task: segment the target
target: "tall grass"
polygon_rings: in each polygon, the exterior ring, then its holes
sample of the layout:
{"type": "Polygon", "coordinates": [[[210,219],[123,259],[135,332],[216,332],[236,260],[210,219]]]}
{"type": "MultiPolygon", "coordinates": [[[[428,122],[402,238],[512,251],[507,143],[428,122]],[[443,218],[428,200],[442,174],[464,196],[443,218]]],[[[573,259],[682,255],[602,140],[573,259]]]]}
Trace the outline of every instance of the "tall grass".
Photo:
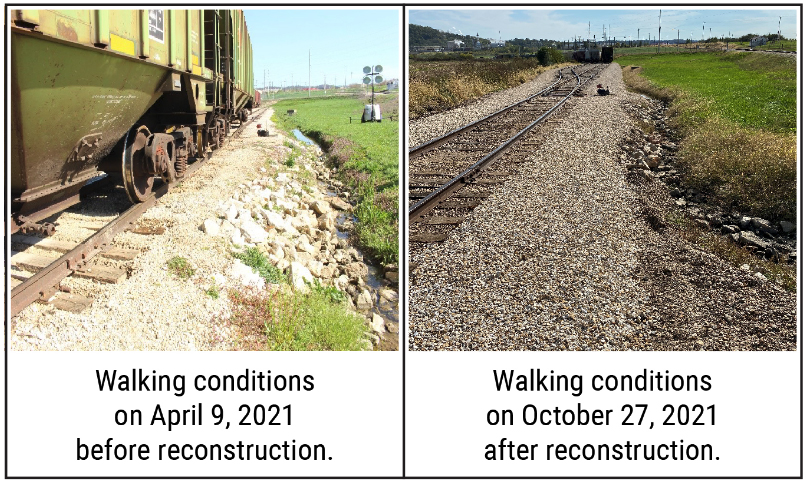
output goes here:
{"type": "Polygon", "coordinates": [[[796,121],[794,86],[794,63],[785,58],[762,55],[738,54],[695,54],[678,56],[666,55],[659,57],[641,56],[623,57],[618,60],[622,64],[642,65],[639,69],[623,68],[624,78],[629,88],[670,103],[671,123],[682,136],[678,158],[683,171],[683,187],[694,187],[706,193],[710,201],[719,204],[726,210],[735,210],[773,220],[796,220],[796,136],[793,129],[796,121]]]}
{"type": "Polygon", "coordinates": [[[409,112],[412,119],[428,114],[450,109],[489,93],[517,86],[533,79],[541,73],[557,66],[543,67],[536,58],[517,58],[503,60],[481,59],[457,61],[423,62],[411,62],[409,74],[409,112]]]}

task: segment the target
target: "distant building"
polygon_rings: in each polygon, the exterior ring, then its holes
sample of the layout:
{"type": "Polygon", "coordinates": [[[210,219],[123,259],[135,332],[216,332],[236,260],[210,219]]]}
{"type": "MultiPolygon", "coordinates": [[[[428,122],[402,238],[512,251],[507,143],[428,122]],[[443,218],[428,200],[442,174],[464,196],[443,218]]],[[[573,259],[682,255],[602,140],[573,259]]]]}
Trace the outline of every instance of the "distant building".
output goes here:
{"type": "Polygon", "coordinates": [[[387,90],[391,91],[399,88],[399,81],[396,79],[392,79],[394,80],[391,80],[386,83],[387,87],[387,90]]]}
{"type": "Polygon", "coordinates": [[[492,42],[490,45],[491,48],[504,47],[506,43],[507,42],[501,41],[499,42],[492,42]]]}
{"type": "Polygon", "coordinates": [[[452,40],[447,42],[446,46],[446,50],[451,51],[453,50],[462,48],[464,44],[464,42],[460,40],[452,40]]]}
{"type": "Polygon", "coordinates": [[[437,52],[442,52],[444,49],[444,47],[438,46],[410,46],[410,53],[437,52]]]}
{"type": "Polygon", "coordinates": [[[755,37],[750,40],[750,47],[752,47],[761,46],[766,44],[768,39],[765,37],[755,37]]]}

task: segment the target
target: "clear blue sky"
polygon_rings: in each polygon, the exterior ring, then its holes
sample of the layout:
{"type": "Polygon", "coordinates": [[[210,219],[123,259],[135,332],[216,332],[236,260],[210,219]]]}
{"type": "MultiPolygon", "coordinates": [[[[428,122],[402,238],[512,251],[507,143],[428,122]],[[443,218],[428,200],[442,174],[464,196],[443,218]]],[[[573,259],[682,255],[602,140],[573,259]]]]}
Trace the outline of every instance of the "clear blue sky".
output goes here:
{"type": "Polygon", "coordinates": [[[345,79],[347,83],[360,83],[363,77],[362,67],[382,64],[384,80],[401,77],[402,37],[402,14],[399,8],[330,8],[320,7],[303,9],[245,9],[245,16],[254,52],[254,76],[257,86],[263,86],[264,70],[268,70],[266,84],[270,81],[274,86],[291,85],[292,81],[299,86],[307,86],[309,74],[309,49],[311,58],[310,79],[312,85],[321,85],[326,74],[328,84],[344,85],[345,79]]]}
{"type": "MultiPolygon", "coordinates": [[[[484,38],[498,39],[529,38],[560,40],[570,39],[577,35],[587,39],[589,21],[591,37],[602,38],[603,25],[611,39],[614,35],[619,41],[624,37],[635,39],[640,28],[641,38],[646,39],[648,33],[657,38],[659,8],[648,8],[574,9],[567,8],[493,9],[489,7],[476,9],[464,7],[448,10],[443,7],[436,9],[420,9],[413,7],[407,10],[408,23],[466,35],[479,35],[484,38]]],[[[705,36],[741,35],[749,33],[764,34],[778,32],[778,21],[781,16],[781,33],[788,38],[795,38],[797,29],[796,20],[798,9],[791,7],[779,9],[746,9],[736,6],[708,9],[701,7],[695,9],[679,7],[663,7],[661,19],[661,39],[676,38],[678,28],[682,39],[692,36],[699,41],[704,29],[705,36]]]]}

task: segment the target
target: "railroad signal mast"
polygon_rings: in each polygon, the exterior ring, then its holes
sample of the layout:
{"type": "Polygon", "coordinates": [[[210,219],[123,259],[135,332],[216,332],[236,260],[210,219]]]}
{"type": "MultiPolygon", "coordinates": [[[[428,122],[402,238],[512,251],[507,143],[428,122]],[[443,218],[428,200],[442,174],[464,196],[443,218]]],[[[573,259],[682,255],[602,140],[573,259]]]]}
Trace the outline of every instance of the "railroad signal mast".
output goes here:
{"type": "Polygon", "coordinates": [[[374,84],[383,82],[383,78],[380,74],[383,69],[381,65],[375,65],[374,67],[366,66],[362,69],[364,74],[363,83],[366,85],[371,85],[372,90],[371,103],[370,105],[365,105],[364,111],[361,122],[375,121],[380,122],[382,117],[381,118],[380,106],[374,104],[374,84]]]}

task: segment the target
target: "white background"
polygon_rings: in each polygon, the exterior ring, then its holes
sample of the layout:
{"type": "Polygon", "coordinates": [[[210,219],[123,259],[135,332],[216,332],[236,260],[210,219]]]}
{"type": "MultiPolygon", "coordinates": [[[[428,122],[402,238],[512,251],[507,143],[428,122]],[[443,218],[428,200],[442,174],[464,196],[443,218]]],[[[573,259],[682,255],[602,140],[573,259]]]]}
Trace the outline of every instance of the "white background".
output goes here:
{"type": "Polygon", "coordinates": [[[800,460],[800,358],[797,352],[714,353],[562,352],[461,353],[457,352],[420,353],[409,352],[406,359],[406,476],[705,476],[798,476],[800,460]],[[681,439],[690,444],[711,444],[720,461],[549,461],[544,460],[546,444],[655,443],[679,443],[681,439]],[[589,385],[594,374],[639,374],[644,368],[681,375],[710,375],[712,388],[706,392],[594,392],[589,385]],[[530,368],[567,375],[580,374],[583,378],[583,393],[577,398],[569,392],[497,392],[492,369],[513,369],[527,375],[530,368]],[[613,409],[611,426],[526,426],[519,417],[525,404],[533,404],[540,409],[567,408],[576,409],[577,403],[588,409],[613,409]],[[661,426],[666,417],[661,409],[666,403],[716,405],[716,426],[661,426]],[[488,461],[483,457],[487,443],[498,444],[503,437],[518,444],[539,444],[537,461],[488,461]],[[622,426],[621,407],[628,402],[649,404],[644,426],[622,426]],[[485,418],[489,409],[512,409],[515,415],[515,426],[489,426],[485,418]],[[649,420],[656,422],[654,428],[648,429],[649,420]]]}
{"type": "Polygon", "coordinates": [[[301,353],[251,353],[135,352],[100,353],[8,352],[8,476],[400,476],[402,472],[402,361],[400,352],[344,353],[305,352],[301,353]],[[293,440],[298,444],[324,444],[332,461],[158,461],[154,453],[159,443],[224,444],[238,442],[264,444],[280,443],[293,440]],[[190,386],[196,374],[243,374],[247,368],[281,374],[313,374],[315,389],[309,392],[255,392],[199,393],[190,386]],[[185,396],[178,397],[171,393],[98,391],[95,369],[117,369],[130,374],[132,368],[143,368],[147,374],[156,369],[158,374],[186,374],[185,396]],[[76,461],[76,437],[87,443],[105,443],[110,436],[117,442],[150,444],[152,458],[147,461],[76,461]],[[238,426],[240,404],[292,405],[292,426],[238,426]],[[183,426],[170,431],[160,425],[150,426],[149,421],[155,405],[160,402],[163,408],[186,409],[200,402],[206,411],[202,426],[183,426]],[[113,420],[116,409],[142,409],[143,426],[117,426],[113,420]],[[230,429],[214,425],[209,411],[216,402],[225,407],[230,429]]]}

